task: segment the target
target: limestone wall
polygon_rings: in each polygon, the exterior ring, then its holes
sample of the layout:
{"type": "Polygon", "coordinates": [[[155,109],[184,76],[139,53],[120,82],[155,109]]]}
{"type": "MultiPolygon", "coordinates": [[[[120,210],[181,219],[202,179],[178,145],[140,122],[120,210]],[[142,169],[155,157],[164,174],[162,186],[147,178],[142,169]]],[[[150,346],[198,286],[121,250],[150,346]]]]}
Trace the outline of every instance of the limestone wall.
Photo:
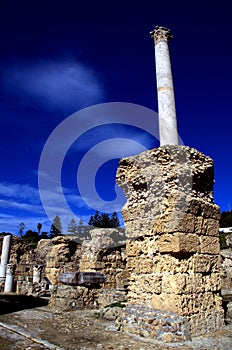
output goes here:
{"type": "MultiPolygon", "coordinates": [[[[50,306],[60,310],[65,310],[66,308],[103,307],[112,303],[126,300],[127,296],[127,286],[128,276],[126,268],[126,263],[125,240],[124,230],[118,229],[107,229],[98,228],[90,230],[91,239],[87,241],[83,241],[80,253],[80,257],[76,271],[87,272],[99,272],[105,276],[106,276],[106,282],[98,286],[93,285],[85,286],[73,286],[60,283],[52,290],[52,294],[49,302],[50,306]]],[[[66,271],[71,271],[66,264],[65,265],[66,271]]]]}
{"type": "Polygon", "coordinates": [[[222,279],[222,292],[224,295],[229,294],[231,295],[232,293],[232,250],[230,247],[229,249],[225,249],[221,251],[222,263],[223,270],[222,279]]]}
{"type": "Polygon", "coordinates": [[[195,335],[205,333],[220,328],[223,323],[222,299],[220,295],[221,283],[220,277],[222,273],[219,252],[219,225],[220,211],[218,206],[214,204],[212,195],[214,180],[213,161],[198,151],[184,146],[163,146],[120,161],[117,174],[117,182],[123,189],[127,198],[127,202],[122,211],[126,227],[126,234],[128,238],[126,247],[127,259],[127,269],[129,273],[128,304],[149,305],[155,309],[175,313],[186,318],[190,334],[195,335]]]}
{"type": "Polygon", "coordinates": [[[118,301],[126,300],[127,294],[128,273],[126,267],[126,259],[125,238],[124,231],[117,229],[107,229],[97,228],[90,231],[92,239],[89,241],[84,241],[83,244],[80,265],[80,271],[98,271],[106,276],[106,281],[98,292],[98,306],[104,306],[112,303],[118,301]]]}
{"type": "MultiPolygon", "coordinates": [[[[46,288],[46,282],[44,279],[45,276],[52,284],[57,284],[57,278],[63,271],[75,271],[79,269],[80,251],[81,245],[68,238],[61,236],[51,239],[44,239],[40,240],[35,250],[25,240],[13,235],[10,253],[10,263],[15,265],[14,279],[15,283],[14,291],[23,294],[36,294],[42,291],[46,288]],[[41,284],[33,283],[33,267],[36,265],[41,265],[41,284]]],[[[0,236],[0,250],[3,237],[0,236]]],[[[0,287],[3,292],[4,282],[0,287]]]]}
{"type": "Polygon", "coordinates": [[[59,275],[64,272],[69,271],[75,271],[79,270],[79,264],[81,253],[81,245],[76,243],[75,241],[69,239],[64,236],[59,236],[50,240],[43,240],[39,241],[36,251],[37,259],[38,260],[40,252],[42,251],[47,255],[40,260],[45,259],[44,268],[44,275],[49,279],[52,284],[57,284],[57,280],[59,275]]]}

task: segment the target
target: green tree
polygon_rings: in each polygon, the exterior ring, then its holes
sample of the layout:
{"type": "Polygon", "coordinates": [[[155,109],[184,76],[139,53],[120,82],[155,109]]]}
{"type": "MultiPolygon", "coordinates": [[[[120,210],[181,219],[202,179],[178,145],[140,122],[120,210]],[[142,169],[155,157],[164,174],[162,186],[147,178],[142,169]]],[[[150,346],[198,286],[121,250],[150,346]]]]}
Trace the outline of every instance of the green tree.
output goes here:
{"type": "Polygon", "coordinates": [[[229,212],[223,212],[221,213],[220,222],[220,227],[224,228],[228,227],[232,227],[232,211],[227,211],[229,212]]]}
{"type": "Polygon", "coordinates": [[[37,224],[38,235],[40,235],[41,230],[42,228],[42,224],[40,223],[37,224]]]}
{"type": "Polygon", "coordinates": [[[101,216],[97,210],[93,216],[92,214],[88,223],[88,225],[96,227],[101,227],[101,216]]]}
{"type": "Polygon", "coordinates": [[[61,235],[62,231],[62,226],[60,218],[58,215],[56,215],[51,226],[50,233],[50,238],[51,238],[61,235]]]}
{"type": "Polygon", "coordinates": [[[91,238],[91,236],[89,232],[90,231],[90,227],[84,224],[82,218],[80,218],[77,228],[77,234],[78,238],[83,241],[83,240],[87,240],[91,238]]]}
{"type": "Polygon", "coordinates": [[[118,227],[120,226],[120,222],[119,220],[116,212],[113,212],[111,219],[111,224],[112,226],[110,227],[118,227]]]}
{"type": "Polygon", "coordinates": [[[43,231],[40,236],[41,239],[48,239],[49,237],[48,236],[48,232],[43,231]]]}
{"type": "Polygon", "coordinates": [[[24,229],[25,229],[25,225],[22,221],[18,226],[18,232],[20,237],[22,237],[24,229]]]}
{"type": "Polygon", "coordinates": [[[99,213],[97,210],[96,213],[90,217],[89,223],[87,223],[91,226],[103,228],[112,228],[120,226],[120,223],[116,212],[113,213],[111,217],[110,217],[108,213],[104,213],[100,214],[99,213]]]}
{"type": "Polygon", "coordinates": [[[28,230],[25,235],[22,235],[22,238],[26,240],[30,246],[34,248],[37,244],[40,238],[39,237],[38,232],[30,230],[28,230]]]}
{"type": "Polygon", "coordinates": [[[72,234],[77,234],[78,230],[78,226],[74,218],[72,218],[68,226],[67,231],[72,234]]]}

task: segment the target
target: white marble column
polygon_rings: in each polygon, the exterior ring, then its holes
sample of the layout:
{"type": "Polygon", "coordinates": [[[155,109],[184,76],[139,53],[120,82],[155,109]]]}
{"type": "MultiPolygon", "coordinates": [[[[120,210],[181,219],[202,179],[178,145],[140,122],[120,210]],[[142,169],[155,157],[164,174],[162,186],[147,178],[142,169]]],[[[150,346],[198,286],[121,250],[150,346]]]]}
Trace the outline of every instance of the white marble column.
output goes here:
{"type": "Polygon", "coordinates": [[[178,137],[177,124],[175,102],[171,67],[169,51],[168,42],[171,37],[170,30],[163,27],[157,27],[150,34],[154,40],[155,46],[156,77],[157,83],[158,102],[159,122],[160,146],[167,145],[178,145],[178,137]]]}
{"type": "Polygon", "coordinates": [[[9,260],[10,250],[11,239],[11,235],[6,235],[3,240],[2,251],[1,257],[0,270],[0,281],[3,280],[5,280],[6,274],[6,266],[9,260]]]}
{"type": "Polygon", "coordinates": [[[34,266],[33,267],[33,283],[40,283],[41,279],[41,277],[42,265],[36,265],[34,266]]]}
{"type": "Polygon", "coordinates": [[[7,264],[6,267],[6,274],[4,290],[5,293],[9,293],[13,291],[14,281],[14,273],[15,265],[13,264],[7,264]]]}

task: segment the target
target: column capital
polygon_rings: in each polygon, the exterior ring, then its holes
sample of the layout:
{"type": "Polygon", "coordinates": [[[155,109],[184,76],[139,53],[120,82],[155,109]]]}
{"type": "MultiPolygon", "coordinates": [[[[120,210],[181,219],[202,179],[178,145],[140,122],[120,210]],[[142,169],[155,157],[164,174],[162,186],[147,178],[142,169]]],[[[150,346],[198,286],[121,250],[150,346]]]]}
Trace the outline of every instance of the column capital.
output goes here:
{"type": "Polygon", "coordinates": [[[156,26],[154,30],[150,32],[151,37],[154,39],[155,44],[156,44],[161,41],[169,42],[169,40],[173,37],[170,33],[170,29],[164,28],[166,27],[156,26]]]}
{"type": "Polygon", "coordinates": [[[11,275],[13,275],[15,270],[15,264],[7,264],[6,267],[6,274],[11,275]]]}
{"type": "Polygon", "coordinates": [[[36,264],[38,265],[34,265],[33,268],[33,272],[41,272],[43,267],[43,265],[42,265],[36,264]]]}

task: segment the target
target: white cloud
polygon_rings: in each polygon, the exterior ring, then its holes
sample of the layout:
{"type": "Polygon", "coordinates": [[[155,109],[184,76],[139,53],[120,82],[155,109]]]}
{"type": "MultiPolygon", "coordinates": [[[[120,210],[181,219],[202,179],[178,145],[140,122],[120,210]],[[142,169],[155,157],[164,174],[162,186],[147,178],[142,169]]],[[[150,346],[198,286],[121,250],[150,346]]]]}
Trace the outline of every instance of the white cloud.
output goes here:
{"type": "Polygon", "coordinates": [[[37,101],[42,106],[53,108],[81,108],[85,106],[98,101],[103,95],[103,91],[94,72],[91,68],[87,67],[82,64],[71,59],[64,59],[66,60],[48,61],[41,61],[33,63],[22,63],[12,64],[3,71],[2,81],[6,90],[10,93],[15,94],[17,91],[17,97],[28,101],[28,97],[30,97],[31,101],[37,101]]]}
{"type": "Polygon", "coordinates": [[[3,208],[19,209],[20,210],[38,212],[42,212],[42,207],[39,205],[34,205],[25,203],[21,203],[9,200],[0,200],[0,207],[3,208]]]}
{"type": "Polygon", "coordinates": [[[38,190],[30,185],[28,184],[21,184],[9,183],[3,182],[5,183],[0,183],[0,196],[3,196],[7,198],[17,198],[18,202],[20,200],[26,200],[29,202],[37,203],[38,201],[38,190]]]}

